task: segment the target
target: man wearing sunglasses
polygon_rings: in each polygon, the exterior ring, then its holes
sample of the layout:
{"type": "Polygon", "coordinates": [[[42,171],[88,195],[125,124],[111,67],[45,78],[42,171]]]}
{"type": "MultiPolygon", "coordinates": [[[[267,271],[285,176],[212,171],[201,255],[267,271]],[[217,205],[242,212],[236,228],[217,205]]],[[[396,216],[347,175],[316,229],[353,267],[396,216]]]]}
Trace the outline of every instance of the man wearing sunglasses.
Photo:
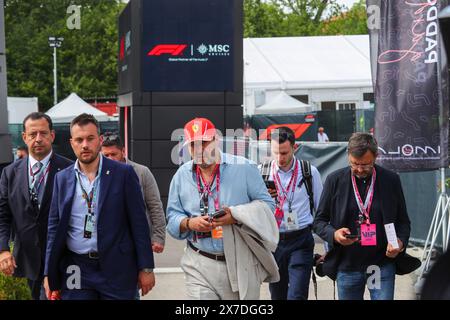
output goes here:
{"type": "Polygon", "coordinates": [[[324,188],[313,226],[314,231],[332,247],[325,257],[323,270],[326,275],[337,281],[338,294],[339,300],[363,300],[366,283],[372,300],[392,300],[394,296],[394,288],[396,269],[394,259],[400,255],[404,254],[404,250],[407,246],[410,234],[410,222],[400,180],[397,174],[375,164],[378,153],[378,146],[374,137],[368,133],[354,133],[349,140],[348,147],[349,167],[338,170],[328,176],[324,188]],[[396,238],[387,236],[389,229],[394,231],[396,238]]]}

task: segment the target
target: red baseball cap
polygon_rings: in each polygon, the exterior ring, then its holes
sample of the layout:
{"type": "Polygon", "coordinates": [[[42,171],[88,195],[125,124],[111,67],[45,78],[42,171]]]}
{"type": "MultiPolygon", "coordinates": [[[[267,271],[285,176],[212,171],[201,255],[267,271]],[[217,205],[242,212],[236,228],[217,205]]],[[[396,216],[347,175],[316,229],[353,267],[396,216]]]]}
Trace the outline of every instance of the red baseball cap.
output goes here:
{"type": "Polygon", "coordinates": [[[184,128],[184,132],[185,140],[184,145],[185,145],[194,141],[212,141],[215,137],[216,133],[216,129],[213,123],[209,120],[205,118],[195,118],[187,123],[184,128]]]}

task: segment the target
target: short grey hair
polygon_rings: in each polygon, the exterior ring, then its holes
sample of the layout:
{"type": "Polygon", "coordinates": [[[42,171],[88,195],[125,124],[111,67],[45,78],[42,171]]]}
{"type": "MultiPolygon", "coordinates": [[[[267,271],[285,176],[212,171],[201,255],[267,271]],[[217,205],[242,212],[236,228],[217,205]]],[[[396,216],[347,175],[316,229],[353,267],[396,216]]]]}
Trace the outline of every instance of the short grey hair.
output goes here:
{"type": "Polygon", "coordinates": [[[354,157],[359,158],[363,156],[367,151],[371,151],[374,156],[377,156],[378,152],[378,145],[376,140],[371,134],[362,132],[353,133],[349,140],[348,145],[348,153],[354,157]]]}

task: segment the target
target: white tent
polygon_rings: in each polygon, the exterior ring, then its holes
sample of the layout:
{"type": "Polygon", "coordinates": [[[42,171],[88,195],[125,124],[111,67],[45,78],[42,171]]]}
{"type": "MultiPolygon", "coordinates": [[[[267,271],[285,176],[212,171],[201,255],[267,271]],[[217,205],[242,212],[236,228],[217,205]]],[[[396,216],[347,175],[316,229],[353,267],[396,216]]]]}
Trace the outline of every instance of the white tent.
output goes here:
{"type": "Polygon", "coordinates": [[[108,114],[97,109],[83,100],[75,93],[71,93],[67,98],[60,102],[49,110],[48,110],[46,114],[49,115],[54,123],[69,123],[77,116],[83,113],[91,114],[100,122],[109,121],[109,117],[108,114]]]}
{"type": "Polygon", "coordinates": [[[353,35],[349,36],[290,37],[262,38],[244,38],[245,84],[246,88],[277,89],[285,90],[290,89],[335,88],[347,88],[372,87],[370,60],[369,35],[353,35]]]}
{"type": "Polygon", "coordinates": [[[8,124],[21,124],[26,116],[31,113],[38,111],[38,98],[34,97],[9,97],[7,98],[8,120],[8,124]]]}
{"type": "Polygon", "coordinates": [[[312,112],[312,106],[301,102],[282,91],[267,103],[255,109],[255,114],[284,114],[303,113],[312,112]]]}

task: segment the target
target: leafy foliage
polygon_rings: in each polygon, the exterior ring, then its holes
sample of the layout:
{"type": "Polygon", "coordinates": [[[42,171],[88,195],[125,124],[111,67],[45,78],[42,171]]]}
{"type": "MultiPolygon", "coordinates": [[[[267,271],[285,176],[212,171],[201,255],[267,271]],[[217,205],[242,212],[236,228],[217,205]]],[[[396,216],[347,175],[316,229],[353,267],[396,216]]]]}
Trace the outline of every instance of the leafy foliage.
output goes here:
{"type": "Polygon", "coordinates": [[[251,37],[303,36],[367,34],[366,20],[365,1],[361,0],[357,3],[349,10],[335,0],[244,0],[244,37],[251,37]]]}
{"type": "Polygon", "coordinates": [[[27,283],[26,279],[21,278],[7,277],[0,273],[0,300],[31,300],[31,293],[27,283]]]}

